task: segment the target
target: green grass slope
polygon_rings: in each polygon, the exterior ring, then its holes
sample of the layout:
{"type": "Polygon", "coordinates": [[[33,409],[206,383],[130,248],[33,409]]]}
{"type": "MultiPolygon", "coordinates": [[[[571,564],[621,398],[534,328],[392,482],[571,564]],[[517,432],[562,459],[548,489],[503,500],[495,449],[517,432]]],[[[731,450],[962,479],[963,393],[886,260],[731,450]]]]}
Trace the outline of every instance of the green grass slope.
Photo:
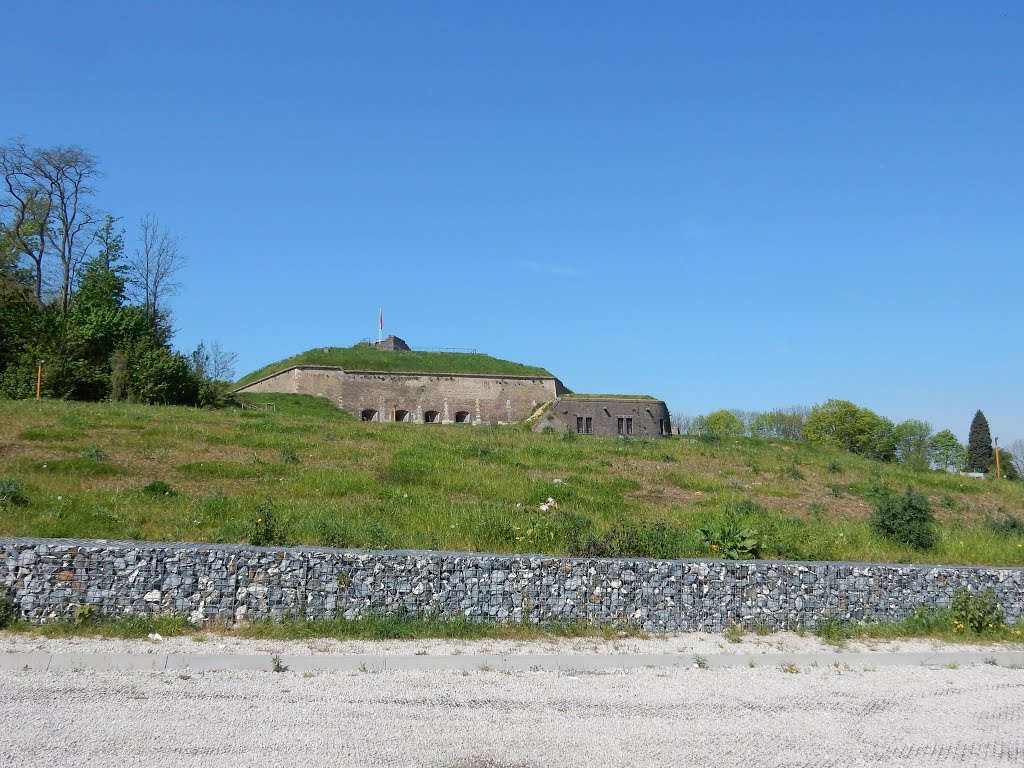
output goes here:
{"type": "Polygon", "coordinates": [[[49,401],[0,401],[0,535],[147,539],[245,543],[255,541],[366,548],[414,548],[500,552],[705,557],[715,555],[698,533],[702,525],[719,525],[731,514],[755,532],[763,557],[1024,565],[1024,536],[1011,526],[1000,530],[989,521],[1024,516],[1024,484],[969,479],[935,472],[914,472],[806,444],[749,439],[716,442],[687,438],[647,441],[532,433],[513,427],[363,423],[313,396],[259,394],[239,400],[275,406],[274,410],[204,409],[49,401]],[[925,492],[942,523],[935,547],[921,552],[879,538],[869,524],[868,489],[881,482],[901,491],[909,485],[925,492]]]}
{"type": "Polygon", "coordinates": [[[250,373],[238,380],[235,387],[240,387],[276,372],[300,364],[337,367],[353,370],[363,370],[405,372],[478,374],[536,376],[549,377],[553,375],[541,367],[529,366],[476,353],[401,351],[385,351],[367,344],[359,344],[346,348],[329,347],[313,349],[271,364],[250,373]]]}

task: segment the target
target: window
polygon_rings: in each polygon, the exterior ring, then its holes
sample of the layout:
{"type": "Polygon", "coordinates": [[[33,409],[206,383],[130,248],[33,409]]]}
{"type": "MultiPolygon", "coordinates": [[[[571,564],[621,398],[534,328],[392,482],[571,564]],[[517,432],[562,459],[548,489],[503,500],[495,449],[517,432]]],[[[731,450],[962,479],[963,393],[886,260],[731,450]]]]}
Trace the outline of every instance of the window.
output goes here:
{"type": "Polygon", "coordinates": [[[584,433],[584,417],[578,416],[576,418],[576,429],[577,433],[582,434],[584,433]]]}
{"type": "Polygon", "coordinates": [[[439,423],[439,411],[426,411],[424,414],[424,423],[439,423]]]}
{"type": "Polygon", "coordinates": [[[593,421],[592,417],[585,417],[585,430],[586,434],[593,434],[593,421]]]}
{"type": "Polygon", "coordinates": [[[466,411],[458,411],[455,415],[455,423],[470,423],[470,412],[466,411]]]}
{"type": "Polygon", "coordinates": [[[588,417],[576,416],[576,432],[582,434],[593,434],[593,421],[592,417],[588,417]]]}
{"type": "Polygon", "coordinates": [[[361,420],[365,422],[372,421],[378,421],[378,414],[376,410],[369,409],[361,411],[361,420]]]}
{"type": "Polygon", "coordinates": [[[617,433],[620,435],[633,435],[633,419],[630,417],[617,417],[617,433]]]}
{"type": "Polygon", "coordinates": [[[408,411],[399,409],[394,410],[394,422],[405,422],[410,420],[410,415],[408,411]]]}

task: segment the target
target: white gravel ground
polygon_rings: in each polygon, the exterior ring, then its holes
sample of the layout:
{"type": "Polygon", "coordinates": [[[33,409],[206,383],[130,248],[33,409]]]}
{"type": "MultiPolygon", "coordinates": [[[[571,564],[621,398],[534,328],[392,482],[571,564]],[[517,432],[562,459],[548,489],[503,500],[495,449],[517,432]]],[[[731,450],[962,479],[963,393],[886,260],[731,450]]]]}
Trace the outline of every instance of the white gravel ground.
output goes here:
{"type": "MultiPolygon", "coordinates": [[[[840,663],[788,670],[778,667],[636,669],[602,673],[463,671],[316,672],[24,671],[0,673],[0,765],[27,768],[67,764],[78,766],[248,766],[258,765],[423,766],[433,768],[536,768],[554,766],[700,765],[705,766],[1024,766],[1024,670],[979,664],[954,668],[852,666],[840,663]]],[[[160,652],[307,655],[311,653],[442,654],[658,653],[801,652],[831,649],[813,638],[779,634],[732,644],[719,636],[685,635],[610,643],[587,641],[518,644],[423,641],[408,643],[269,643],[212,637],[203,642],[181,639],[147,642],[35,639],[0,635],[0,651],[18,651],[146,653],[158,645],[160,652]]],[[[942,650],[936,643],[878,644],[880,650],[942,650]]]]}
{"type": "Polygon", "coordinates": [[[1024,644],[951,645],[929,640],[848,642],[837,649],[814,636],[783,632],[761,636],[751,633],[745,634],[738,643],[729,642],[722,634],[700,633],[674,633],[643,638],[624,637],[607,641],[593,638],[522,642],[489,640],[469,641],[430,640],[390,641],[344,641],[325,639],[298,641],[247,640],[214,634],[165,638],[158,640],[106,640],[81,637],[52,639],[0,632],[0,653],[39,651],[54,653],[159,653],[275,655],[294,656],[323,654],[446,655],[617,654],[699,654],[738,653],[751,654],[882,651],[913,652],[953,650],[964,651],[987,651],[995,649],[1024,650],[1024,644]]]}

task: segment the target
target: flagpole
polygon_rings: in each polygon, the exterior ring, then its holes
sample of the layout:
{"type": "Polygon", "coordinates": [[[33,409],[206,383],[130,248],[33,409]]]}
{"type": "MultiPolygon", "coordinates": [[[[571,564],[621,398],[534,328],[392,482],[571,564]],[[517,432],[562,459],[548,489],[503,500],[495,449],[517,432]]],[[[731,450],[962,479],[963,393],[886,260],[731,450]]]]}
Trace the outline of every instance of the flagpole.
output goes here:
{"type": "Polygon", "coordinates": [[[379,310],[378,335],[377,341],[379,346],[382,339],[383,319],[382,306],[379,310]]]}

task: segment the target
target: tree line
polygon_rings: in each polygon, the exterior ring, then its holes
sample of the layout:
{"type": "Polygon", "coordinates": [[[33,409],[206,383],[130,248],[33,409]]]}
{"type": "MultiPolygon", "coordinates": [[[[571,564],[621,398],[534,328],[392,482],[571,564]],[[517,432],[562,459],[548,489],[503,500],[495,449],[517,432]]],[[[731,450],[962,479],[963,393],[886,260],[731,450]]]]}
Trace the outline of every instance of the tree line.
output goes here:
{"type": "MultiPolygon", "coordinates": [[[[914,469],[989,473],[995,470],[995,452],[988,423],[980,409],[973,418],[967,446],[961,444],[953,432],[946,428],[936,433],[928,422],[912,419],[898,423],[846,400],[830,399],[813,407],[799,406],[763,412],[723,409],[693,417],[675,413],[672,419],[678,433],[721,438],[742,436],[804,441],[834,447],[878,461],[899,463],[914,469]]],[[[1005,479],[1018,480],[1024,473],[1024,442],[1016,441],[1007,449],[999,448],[999,472],[1005,479]]]]}
{"type": "Polygon", "coordinates": [[[225,381],[233,378],[235,356],[217,344],[201,345],[188,356],[172,349],[170,342],[174,332],[168,301],[180,288],[178,277],[187,261],[179,238],[152,213],[139,220],[132,250],[128,249],[120,218],[96,206],[96,184],[101,175],[98,158],[79,146],[34,147],[19,138],[0,146],[0,395],[16,398],[35,397],[37,384],[44,396],[83,400],[116,400],[168,404],[213,404],[223,397],[225,381]]]}

